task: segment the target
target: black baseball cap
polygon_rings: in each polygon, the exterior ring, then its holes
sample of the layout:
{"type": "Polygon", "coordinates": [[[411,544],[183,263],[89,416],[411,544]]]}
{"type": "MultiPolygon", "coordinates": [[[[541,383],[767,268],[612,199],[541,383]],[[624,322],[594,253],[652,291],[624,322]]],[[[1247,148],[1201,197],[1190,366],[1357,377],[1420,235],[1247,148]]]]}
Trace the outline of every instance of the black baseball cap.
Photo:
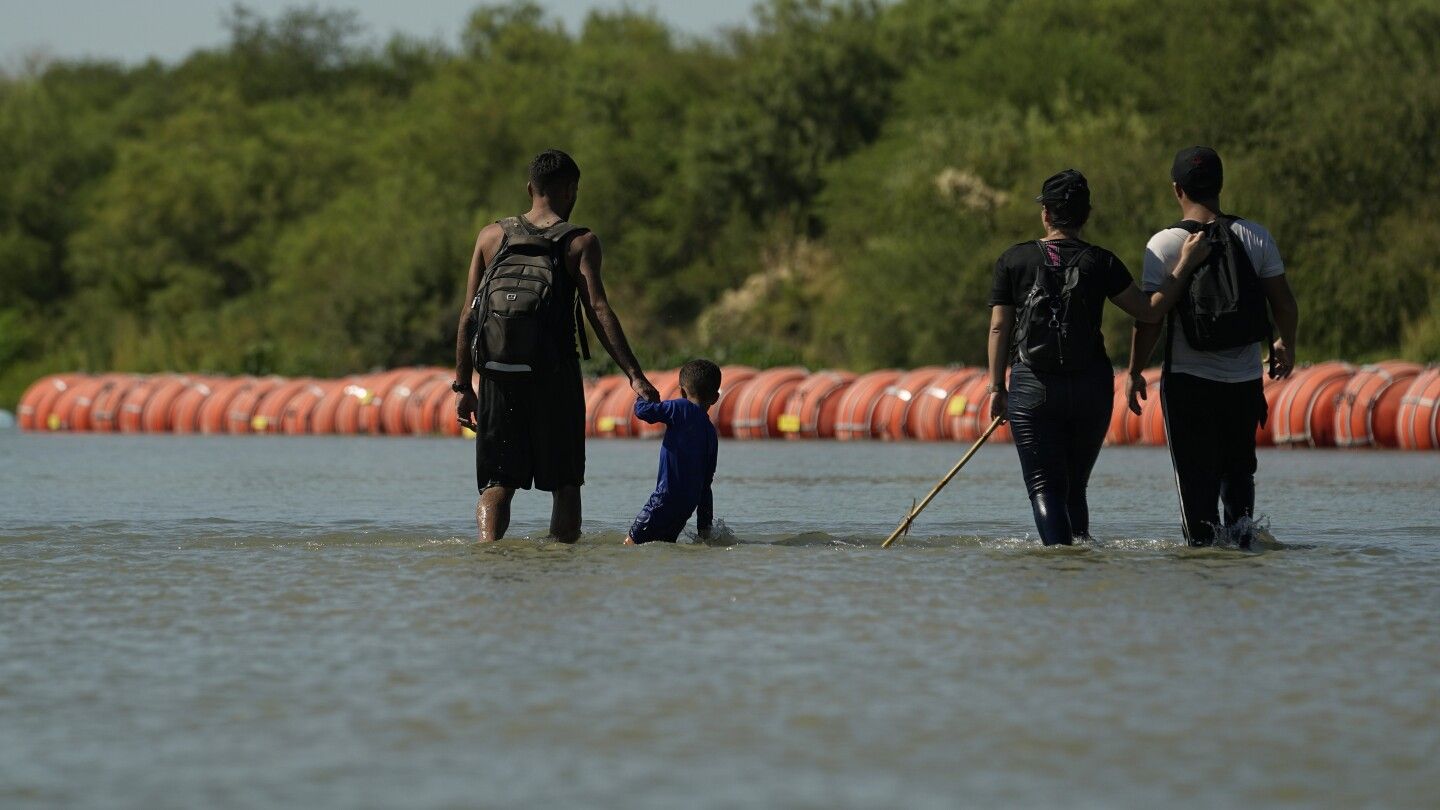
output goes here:
{"type": "Polygon", "coordinates": [[[1176,155],[1171,171],[1172,181],[1179,185],[1188,195],[1211,195],[1220,193],[1223,183],[1223,165],[1217,152],[1210,147],[1196,146],[1180,150],[1176,155]]]}
{"type": "Polygon", "coordinates": [[[1041,194],[1036,197],[1035,201],[1043,204],[1055,211],[1067,211],[1088,210],[1090,203],[1090,192],[1087,179],[1081,172],[1073,169],[1067,169],[1046,179],[1043,184],[1041,194]]]}

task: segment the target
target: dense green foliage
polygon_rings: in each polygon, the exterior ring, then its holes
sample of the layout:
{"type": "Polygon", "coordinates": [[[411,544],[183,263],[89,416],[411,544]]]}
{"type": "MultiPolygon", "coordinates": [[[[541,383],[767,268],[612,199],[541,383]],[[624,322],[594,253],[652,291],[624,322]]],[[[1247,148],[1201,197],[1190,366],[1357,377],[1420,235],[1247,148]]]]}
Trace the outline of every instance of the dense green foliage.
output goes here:
{"type": "MultiPolygon", "coordinates": [[[[697,42],[640,13],[594,13],[573,34],[529,3],[478,8],[453,47],[401,39],[376,47],[347,15],[303,10],[267,20],[236,10],[230,44],[171,65],[55,62],[0,80],[0,400],[12,404],[26,382],[52,369],[190,370],[329,375],[404,363],[448,364],[466,263],[478,226],[524,207],[524,163],[550,145],[572,152],[585,171],[577,220],[595,228],[606,243],[607,281],[644,362],[660,363],[703,352],[723,361],[868,367],[982,360],[991,263],[1008,244],[1039,235],[1034,191],[1045,176],[1071,165],[1090,175],[1097,209],[1087,236],[1117,251],[1137,273],[1147,235],[1177,217],[1166,174],[1176,148],[1208,142],[1227,158],[1226,209],[1266,222],[1281,244],[1302,308],[1301,357],[1440,359],[1440,32],[1440,10],[1425,0],[1364,4],[1330,0],[1096,0],[905,0],[896,3],[771,0],[750,28],[697,42]]],[[[1113,310],[1106,325],[1117,360],[1123,357],[1127,323],[1113,310]]]]}

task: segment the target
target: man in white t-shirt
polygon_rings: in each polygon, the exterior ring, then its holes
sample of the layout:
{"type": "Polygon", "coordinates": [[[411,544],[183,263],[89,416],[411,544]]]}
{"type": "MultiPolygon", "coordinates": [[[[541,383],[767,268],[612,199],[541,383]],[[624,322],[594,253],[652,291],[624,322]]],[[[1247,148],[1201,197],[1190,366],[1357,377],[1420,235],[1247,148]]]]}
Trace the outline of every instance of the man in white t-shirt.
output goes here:
{"type": "MultiPolygon", "coordinates": [[[[1232,527],[1254,514],[1255,430],[1267,419],[1260,341],[1225,349],[1203,350],[1192,347],[1180,322],[1182,308],[1187,307],[1188,292],[1164,324],[1135,323],[1126,392],[1131,410],[1139,413],[1139,400],[1148,396],[1142,372],[1157,343],[1166,343],[1161,399],[1180,499],[1184,534],[1190,545],[1212,545],[1218,527],[1232,527]],[[1223,524],[1218,506],[1221,501],[1224,507],[1223,524]]],[[[1224,173],[1218,153],[1207,147],[1192,147],[1179,152],[1172,167],[1172,187],[1183,221],[1154,235],[1146,246],[1141,287],[1147,293],[1158,289],[1180,258],[1180,249],[1189,233],[1219,219],[1228,220],[1218,204],[1224,173]]],[[[1276,379],[1287,377],[1293,368],[1298,311],[1278,249],[1266,228],[1256,223],[1234,218],[1229,229],[1259,279],[1258,289],[1269,309],[1272,330],[1260,325],[1262,331],[1278,331],[1269,354],[1269,375],[1276,379]]],[[[1238,540],[1247,547],[1251,539],[1246,532],[1238,540]]]]}

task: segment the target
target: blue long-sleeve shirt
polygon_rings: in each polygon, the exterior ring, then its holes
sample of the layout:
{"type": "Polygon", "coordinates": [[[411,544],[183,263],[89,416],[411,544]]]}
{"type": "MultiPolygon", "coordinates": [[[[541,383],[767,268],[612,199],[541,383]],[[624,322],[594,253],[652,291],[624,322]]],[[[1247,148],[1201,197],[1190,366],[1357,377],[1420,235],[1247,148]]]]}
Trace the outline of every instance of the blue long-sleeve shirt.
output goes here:
{"type": "Polygon", "coordinates": [[[652,402],[637,399],[634,409],[636,417],[648,423],[664,423],[667,427],[661,446],[656,488],[651,502],[660,501],[664,506],[665,511],[683,515],[687,520],[690,512],[697,512],[697,527],[701,532],[711,528],[713,517],[712,485],[718,459],[718,438],[716,430],[705,411],[687,399],[652,402]]]}

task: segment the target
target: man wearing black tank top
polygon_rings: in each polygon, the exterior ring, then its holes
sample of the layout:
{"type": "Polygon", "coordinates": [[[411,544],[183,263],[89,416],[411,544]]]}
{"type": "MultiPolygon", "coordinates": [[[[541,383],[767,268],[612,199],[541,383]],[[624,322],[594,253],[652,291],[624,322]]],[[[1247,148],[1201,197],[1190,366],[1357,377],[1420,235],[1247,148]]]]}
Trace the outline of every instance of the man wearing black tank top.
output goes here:
{"type": "MultiPolygon", "coordinates": [[[[561,231],[577,201],[580,170],[569,154],[549,149],[532,160],[529,170],[530,209],[525,214],[486,226],[477,237],[457,333],[456,370],[457,411],[460,422],[476,432],[476,470],[480,496],[476,511],[480,543],[502,539],[508,527],[515,490],[535,487],[553,494],[550,536],[563,543],[578,540],[581,527],[581,487],[584,482],[585,458],[584,438],[585,406],[576,342],[581,324],[576,322],[573,307],[559,306],[551,337],[559,362],[553,371],[537,372],[533,381],[502,382],[482,377],[478,392],[472,383],[473,370],[467,336],[470,307],[485,270],[500,248],[507,227],[536,235],[561,231]]],[[[564,248],[567,273],[556,279],[556,301],[578,300],[601,343],[628,378],[638,398],[657,402],[660,396],[639,365],[606,294],[601,275],[602,254],[599,238],[588,229],[572,229],[564,248]]]]}

